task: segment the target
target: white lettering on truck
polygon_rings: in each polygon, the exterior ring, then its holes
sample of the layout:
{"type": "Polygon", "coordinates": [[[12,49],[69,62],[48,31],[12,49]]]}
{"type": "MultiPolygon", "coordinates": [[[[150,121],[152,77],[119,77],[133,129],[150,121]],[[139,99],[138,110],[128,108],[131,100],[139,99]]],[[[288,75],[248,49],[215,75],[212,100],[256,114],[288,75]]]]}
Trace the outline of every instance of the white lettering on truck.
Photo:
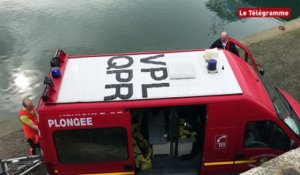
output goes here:
{"type": "Polygon", "coordinates": [[[56,127],[64,127],[81,126],[91,126],[93,125],[92,118],[90,117],[86,117],[88,118],[74,118],[58,119],[48,119],[48,124],[49,128],[56,127]]]}

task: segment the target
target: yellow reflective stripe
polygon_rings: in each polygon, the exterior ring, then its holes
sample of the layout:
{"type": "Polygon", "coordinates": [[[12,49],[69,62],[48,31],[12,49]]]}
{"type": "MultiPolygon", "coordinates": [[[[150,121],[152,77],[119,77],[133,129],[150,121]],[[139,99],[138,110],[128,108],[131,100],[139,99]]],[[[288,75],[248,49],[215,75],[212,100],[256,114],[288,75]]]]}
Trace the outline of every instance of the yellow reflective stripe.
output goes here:
{"type": "Polygon", "coordinates": [[[134,172],[116,172],[114,173],[99,173],[85,174],[80,174],[83,175],[134,175],[134,172]]]}
{"type": "Polygon", "coordinates": [[[204,163],[204,166],[209,166],[222,165],[227,165],[235,163],[232,161],[224,161],[222,162],[208,162],[204,163]]]}
{"type": "Polygon", "coordinates": [[[234,164],[243,164],[252,163],[256,163],[256,160],[241,160],[239,161],[235,161],[234,164]]]}
{"type": "Polygon", "coordinates": [[[256,160],[240,160],[238,161],[230,161],[214,162],[206,162],[205,161],[204,166],[210,166],[223,165],[238,164],[243,164],[252,163],[256,163],[256,160]]]}

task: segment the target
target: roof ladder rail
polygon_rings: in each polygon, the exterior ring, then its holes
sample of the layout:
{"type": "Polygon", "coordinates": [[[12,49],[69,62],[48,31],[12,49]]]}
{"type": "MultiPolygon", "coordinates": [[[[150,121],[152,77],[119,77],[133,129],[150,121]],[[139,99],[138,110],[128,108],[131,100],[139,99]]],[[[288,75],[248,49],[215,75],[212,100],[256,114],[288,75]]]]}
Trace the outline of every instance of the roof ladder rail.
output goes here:
{"type": "Polygon", "coordinates": [[[53,83],[52,79],[46,76],[44,80],[44,84],[45,86],[42,96],[43,101],[47,101],[48,99],[48,95],[49,89],[54,87],[54,83],[53,83]]]}

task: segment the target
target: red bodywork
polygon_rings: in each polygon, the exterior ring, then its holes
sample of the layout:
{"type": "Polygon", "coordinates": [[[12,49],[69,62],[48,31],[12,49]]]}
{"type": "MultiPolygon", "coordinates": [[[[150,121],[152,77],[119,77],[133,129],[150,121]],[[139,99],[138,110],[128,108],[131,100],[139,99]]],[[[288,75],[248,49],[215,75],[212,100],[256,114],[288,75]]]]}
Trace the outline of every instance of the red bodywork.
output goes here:
{"type": "MultiPolygon", "coordinates": [[[[55,104],[62,78],[56,79],[52,77],[54,88],[49,87],[45,89],[46,100],[40,100],[38,108],[39,116],[39,125],[41,136],[40,140],[45,164],[50,174],[122,174],[134,174],[134,160],[132,146],[131,119],[130,113],[128,109],[166,106],[191,105],[206,105],[207,117],[205,133],[205,139],[202,162],[199,162],[199,174],[232,174],[242,172],[260,164],[262,158],[270,159],[284,152],[275,150],[271,148],[247,149],[243,147],[244,133],[246,122],[253,121],[267,120],[275,123],[284,130],[288,137],[294,140],[296,146],[300,146],[300,141],[277,116],[273,105],[268,94],[258,76],[256,70],[258,70],[250,51],[248,55],[256,68],[254,70],[242,59],[227,51],[224,52],[244,94],[232,95],[193,97],[165,99],[140,100],[109,102],[74,103],[64,104],[55,104]],[[113,162],[65,164],[61,163],[58,158],[53,138],[53,133],[58,130],[64,130],[90,128],[105,128],[107,127],[120,127],[125,128],[128,139],[128,159],[123,161],[113,162]],[[87,116],[92,118],[93,124],[88,126],[76,126],[59,128],[55,127],[49,127],[49,120],[73,118],[84,118],[87,116]]],[[[74,59],[88,56],[70,57],[62,51],[58,51],[56,55],[60,57],[60,66],[62,77],[66,67],[68,59],[74,59]]],[[[282,91],[283,94],[300,117],[300,104],[282,91]]],[[[160,53],[183,52],[196,51],[194,50],[186,51],[171,51],[149,52],[147,53],[160,53]]],[[[128,54],[110,54],[109,56],[126,55],[128,54]]],[[[109,55],[93,55],[88,57],[98,56],[107,56],[109,55]]]]}

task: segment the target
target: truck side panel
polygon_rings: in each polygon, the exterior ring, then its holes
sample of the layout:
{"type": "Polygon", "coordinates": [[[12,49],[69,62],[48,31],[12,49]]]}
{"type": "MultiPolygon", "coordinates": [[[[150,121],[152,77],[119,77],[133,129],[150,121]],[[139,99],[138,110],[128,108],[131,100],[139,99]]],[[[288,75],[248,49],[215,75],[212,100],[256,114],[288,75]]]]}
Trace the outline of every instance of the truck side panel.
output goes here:
{"type": "Polygon", "coordinates": [[[231,174],[233,166],[233,162],[235,159],[236,149],[238,138],[240,122],[239,111],[239,102],[229,102],[227,103],[209,104],[208,107],[207,125],[205,133],[205,140],[204,155],[202,167],[201,172],[203,174],[215,174],[213,175],[222,174],[231,174]]]}

